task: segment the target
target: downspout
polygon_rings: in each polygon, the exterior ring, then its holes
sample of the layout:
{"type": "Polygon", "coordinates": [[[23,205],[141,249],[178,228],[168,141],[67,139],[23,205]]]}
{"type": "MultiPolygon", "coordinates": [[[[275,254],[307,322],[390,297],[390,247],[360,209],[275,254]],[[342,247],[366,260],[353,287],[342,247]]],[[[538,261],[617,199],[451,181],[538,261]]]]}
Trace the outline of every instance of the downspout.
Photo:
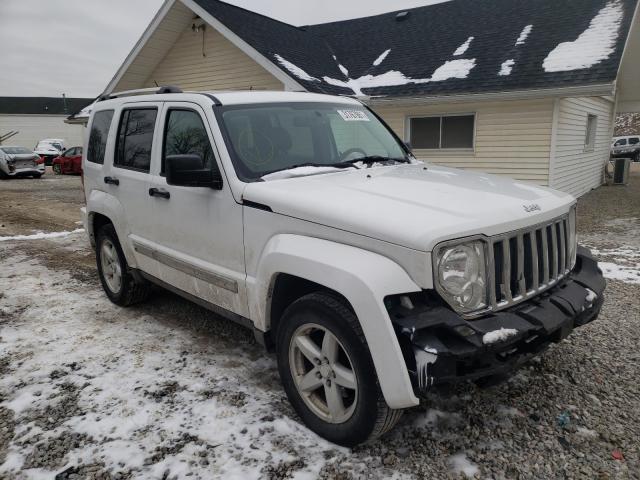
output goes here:
{"type": "Polygon", "coordinates": [[[548,181],[547,183],[550,188],[555,188],[556,162],[556,157],[557,135],[559,124],[560,103],[562,99],[558,97],[554,97],[553,102],[552,127],[551,132],[549,162],[548,181]]]}

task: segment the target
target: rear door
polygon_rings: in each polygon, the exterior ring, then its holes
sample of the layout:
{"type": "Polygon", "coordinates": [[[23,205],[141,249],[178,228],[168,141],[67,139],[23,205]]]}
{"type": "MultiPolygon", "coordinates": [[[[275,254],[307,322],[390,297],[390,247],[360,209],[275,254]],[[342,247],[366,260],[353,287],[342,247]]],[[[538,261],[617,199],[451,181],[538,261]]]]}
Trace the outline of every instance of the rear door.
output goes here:
{"type": "Polygon", "coordinates": [[[242,213],[242,206],[235,202],[229,184],[225,181],[221,190],[199,187],[180,187],[167,185],[164,168],[165,155],[198,154],[203,158],[205,166],[222,168],[205,113],[198,104],[186,102],[166,102],[162,117],[162,137],[157,144],[163,147],[158,170],[152,179],[151,187],[157,193],[152,197],[157,247],[158,271],[161,280],[190,294],[243,316],[249,315],[246,299],[242,213]]]}
{"type": "Polygon", "coordinates": [[[122,228],[124,232],[118,231],[119,236],[126,235],[133,244],[137,264],[140,269],[154,275],[156,274],[156,262],[144,253],[154,237],[157,227],[153,217],[153,202],[149,195],[151,166],[154,156],[159,155],[158,144],[158,128],[161,106],[161,102],[126,103],[117,113],[118,119],[112,165],[105,165],[103,181],[104,189],[118,200],[125,223],[122,228]]]}

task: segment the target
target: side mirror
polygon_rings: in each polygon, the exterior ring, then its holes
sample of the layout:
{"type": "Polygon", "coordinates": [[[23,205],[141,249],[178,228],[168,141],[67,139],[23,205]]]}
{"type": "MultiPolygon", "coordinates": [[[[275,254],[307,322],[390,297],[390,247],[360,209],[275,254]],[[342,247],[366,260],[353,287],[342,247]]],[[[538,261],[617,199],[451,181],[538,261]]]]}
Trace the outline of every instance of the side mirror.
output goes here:
{"type": "Polygon", "coordinates": [[[201,156],[197,154],[180,154],[178,155],[170,155],[165,157],[165,169],[167,184],[169,185],[191,187],[206,187],[221,190],[223,185],[222,175],[215,164],[213,169],[204,167],[204,162],[201,156]]]}

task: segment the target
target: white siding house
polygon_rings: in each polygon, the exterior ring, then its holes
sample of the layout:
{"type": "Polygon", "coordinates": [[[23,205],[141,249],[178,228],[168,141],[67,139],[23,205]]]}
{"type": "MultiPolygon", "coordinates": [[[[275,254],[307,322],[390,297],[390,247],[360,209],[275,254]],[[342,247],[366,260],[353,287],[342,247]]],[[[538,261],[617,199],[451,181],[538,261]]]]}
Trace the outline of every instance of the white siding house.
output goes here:
{"type": "Polygon", "coordinates": [[[67,146],[82,145],[84,127],[80,125],[70,125],[65,123],[66,117],[75,109],[80,108],[93,101],[92,99],[69,99],[65,101],[61,98],[21,97],[0,97],[0,137],[13,132],[19,132],[4,141],[5,145],[23,146],[27,148],[34,148],[39,141],[46,138],[63,138],[67,146]]]}
{"type": "Polygon", "coordinates": [[[557,188],[579,196],[601,185],[618,104],[633,105],[640,89],[640,80],[636,75],[640,45],[636,0],[584,0],[579,9],[569,0],[548,0],[541,9],[524,0],[508,0],[517,4],[507,19],[499,1],[471,3],[473,8],[457,9],[457,0],[409,10],[406,15],[391,14],[298,28],[216,0],[167,0],[106,89],[104,93],[172,84],[186,90],[241,90],[245,89],[300,90],[358,96],[379,114],[401,138],[412,144],[416,157],[438,164],[482,171],[557,188]],[[605,19],[610,26],[597,43],[586,41],[605,19]],[[385,38],[393,39],[389,45],[380,42],[385,38]],[[617,80],[618,71],[623,71],[624,79],[617,80]],[[442,22],[452,22],[450,29],[442,22]]]}

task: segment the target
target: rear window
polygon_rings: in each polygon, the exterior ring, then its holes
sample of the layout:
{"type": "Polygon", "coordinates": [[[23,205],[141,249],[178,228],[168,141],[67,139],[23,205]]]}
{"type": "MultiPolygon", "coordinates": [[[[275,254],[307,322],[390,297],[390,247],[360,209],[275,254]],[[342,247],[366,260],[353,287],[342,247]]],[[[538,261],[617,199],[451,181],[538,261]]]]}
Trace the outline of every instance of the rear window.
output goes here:
{"type": "Polygon", "coordinates": [[[157,114],[157,108],[141,108],[139,109],[129,109],[123,111],[118,132],[118,137],[114,164],[122,168],[126,168],[145,172],[149,172],[153,137],[157,114]]]}
{"type": "Polygon", "coordinates": [[[90,134],[87,155],[87,161],[100,164],[104,164],[104,159],[107,140],[112,119],[114,112],[113,110],[105,110],[94,113],[90,134]]]}
{"type": "Polygon", "coordinates": [[[32,151],[24,147],[1,147],[0,150],[7,154],[29,154],[33,153],[32,151]]]}

